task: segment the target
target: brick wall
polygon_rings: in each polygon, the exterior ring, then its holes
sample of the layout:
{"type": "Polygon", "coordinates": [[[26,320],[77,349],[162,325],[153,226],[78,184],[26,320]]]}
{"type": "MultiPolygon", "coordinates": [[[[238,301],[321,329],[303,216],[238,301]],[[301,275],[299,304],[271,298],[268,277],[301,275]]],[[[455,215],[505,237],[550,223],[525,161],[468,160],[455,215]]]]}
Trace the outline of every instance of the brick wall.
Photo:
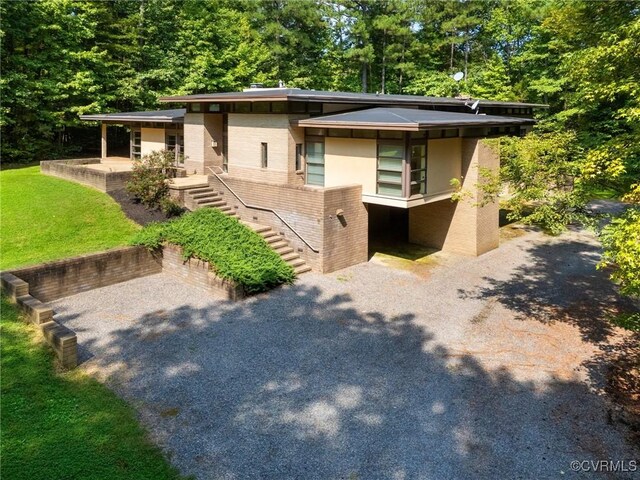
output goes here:
{"type": "Polygon", "coordinates": [[[63,260],[45,263],[40,265],[13,270],[9,272],[28,283],[30,294],[44,302],[140,277],[162,272],[161,262],[144,247],[123,247],[98,253],[85,255],[63,260]]]}
{"type": "Polygon", "coordinates": [[[208,292],[225,299],[232,300],[238,300],[244,298],[244,292],[242,288],[231,281],[224,280],[217,276],[210,270],[210,266],[208,262],[193,258],[185,261],[182,257],[182,249],[174,245],[168,245],[163,248],[162,263],[163,272],[179,277],[184,282],[196,287],[204,289],[208,292]]]}
{"type": "Polygon", "coordinates": [[[86,165],[96,164],[100,163],[100,159],[76,159],[74,160],[53,160],[40,162],[40,167],[43,174],[57,177],[69,180],[107,192],[123,188],[129,180],[131,176],[131,172],[109,172],[94,170],[86,167],[86,165]]]}
{"type": "Polygon", "coordinates": [[[499,167],[499,155],[478,138],[467,138],[462,140],[462,164],[463,190],[472,194],[457,202],[452,202],[448,199],[411,208],[409,212],[409,241],[411,242],[462,254],[479,255],[497,247],[499,243],[499,222],[498,218],[499,206],[497,202],[490,203],[482,207],[477,204],[482,200],[477,186],[480,181],[479,168],[484,167],[497,171],[499,167]]]}
{"type": "Polygon", "coordinates": [[[225,175],[224,180],[245,203],[273,209],[306,240],[313,249],[308,246],[271,212],[245,207],[226,188],[215,176],[210,176],[210,185],[223,196],[228,205],[235,209],[242,219],[270,227],[283,235],[300,255],[316,272],[328,272],[351,265],[367,261],[367,213],[361,199],[361,185],[355,185],[323,189],[304,186],[257,182],[225,175]],[[336,216],[337,209],[342,209],[345,213],[341,219],[336,216]],[[336,255],[335,261],[328,260],[336,255]]]}

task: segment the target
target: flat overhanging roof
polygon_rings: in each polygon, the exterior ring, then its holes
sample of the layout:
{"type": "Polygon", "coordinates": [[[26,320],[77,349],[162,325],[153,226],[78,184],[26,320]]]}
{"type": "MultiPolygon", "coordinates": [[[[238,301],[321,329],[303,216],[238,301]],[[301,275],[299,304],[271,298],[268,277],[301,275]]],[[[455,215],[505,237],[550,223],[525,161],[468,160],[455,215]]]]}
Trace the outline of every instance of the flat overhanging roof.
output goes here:
{"type": "Polygon", "coordinates": [[[294,121],[295,125],[302,127],[323,128],[346,128],[415,131],[440,128],[499,126],[530,125],[536,124],[534,120],[527,118],[452,112],[403,108],[390,108],[380,107],[370,109],[320,116],[294,121]]]}
{"type": "Polygon", "coordinates": [[[80,119],[89,121],[118,122],[147,122],[170,123],[183,123],[186,109],[176,109],[152,111],[134,112],[127,112],[100,114],[80,115],[80,119]]]}
{"type": "MultiPolygon", "coordinates": [[[[421,106],[447,106],[458,107],[473,103],[476,99],[465,99],[442,97],[433,97],[414,95],[373,94],[349,92],[335,92],[297,89],[291,88],[256,88],[241,92],[234,92],[163,97],[158,101],[166,103],[231,102],[294,101],[358,104],[400,105],[421,106]]],[[[481,100],[481,106],[495,107],[536,108],[545,108],[549,106],[543,104],[509,102],[481,100]]]]}

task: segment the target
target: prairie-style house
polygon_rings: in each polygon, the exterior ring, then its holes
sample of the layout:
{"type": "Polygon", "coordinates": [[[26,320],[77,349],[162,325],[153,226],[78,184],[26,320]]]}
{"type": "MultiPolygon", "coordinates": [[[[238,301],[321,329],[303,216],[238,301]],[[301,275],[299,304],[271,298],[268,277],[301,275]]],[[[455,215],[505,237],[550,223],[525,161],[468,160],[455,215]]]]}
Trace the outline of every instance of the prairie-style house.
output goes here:
{"type": "Polygon", "coordinates": [[[368,260],[369,243],[384,237],[476,256],[499,246],[498,204],[479,202],[478,184],[485,169],[498,170],[499,154],[481,140],[504,135],[523,135],[533,126],[533,110],[544,105],[451,98],[319,91],[284,88],[263,88],[259,85],[241,92],[164,97],[161,101],[177,108],[171,110],[83,115],[81,119],[102,122],[102,159],[111,157],[107,125],[125,125],[130,130],[129,157],[135,159],[155,150],[169,149],[185,155],[182,165],[188,177],[177,179],[171,193],[189,208],[208,206],[222,208],[246,221],[270,227],[288,241],[288,246],[317,272],[329,272],[368,260]],[[471,195],[452,203],[452,178],[457,178],[471,195]]]}

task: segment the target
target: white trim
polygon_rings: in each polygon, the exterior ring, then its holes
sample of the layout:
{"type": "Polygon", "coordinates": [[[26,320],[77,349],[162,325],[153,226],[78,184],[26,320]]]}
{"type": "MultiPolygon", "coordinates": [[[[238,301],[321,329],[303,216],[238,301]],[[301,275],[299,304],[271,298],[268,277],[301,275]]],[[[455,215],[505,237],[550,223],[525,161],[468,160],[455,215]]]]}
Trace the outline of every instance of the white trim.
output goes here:
{"type": "Polygon", "coordinates": [[[410,199],[371,194],[362,194],[362,202],[367,203],[402,208],[410,208],[451,198],[453,191],[431,195],[426,195],[410,199]]]}

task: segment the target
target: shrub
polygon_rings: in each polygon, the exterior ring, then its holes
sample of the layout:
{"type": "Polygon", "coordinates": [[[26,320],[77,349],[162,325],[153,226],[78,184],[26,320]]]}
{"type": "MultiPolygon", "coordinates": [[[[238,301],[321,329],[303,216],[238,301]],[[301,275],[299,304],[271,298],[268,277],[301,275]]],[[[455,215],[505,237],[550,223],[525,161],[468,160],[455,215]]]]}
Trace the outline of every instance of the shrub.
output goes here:
{"type": "Polygon", "coordinates": [[[195,257],[209,262],[218,276],[234,281],[243,286],[247,293],[255,293],[267,290],[283,283],[291,283],[294,278],[294,270],[276,252],[272,250],[262,237],[236,220],[215,209],[204,208],[167,222],[149,224],[134,237],[132,244],[143,245],[150,249],[157,249],[165,242],[182,246],[184,259],[195,257]]]}
{"type": "Polygon", "coordinates": [[[640,206],[631,208],[621,216],[612,220],[603,230],[600,236],[604,249],[603,257],[597,268],[612,267],[611,278],[619,283],[621,292],[632,297],[640,297],[640,206]]]}
{"type": "Polygon", "coordinates": [[[133,171],[131,180],[126,185],[126,189],[143,203],[147,208],[153,208],[162,207],[162,202],[167,199],[169,191],[169,181],[174,175],[175,170],[174,166],[175,160],[174,152],[166,151],[155,151],[146,155],[139,160],[135,160],[133,166],[133,171]]]}

